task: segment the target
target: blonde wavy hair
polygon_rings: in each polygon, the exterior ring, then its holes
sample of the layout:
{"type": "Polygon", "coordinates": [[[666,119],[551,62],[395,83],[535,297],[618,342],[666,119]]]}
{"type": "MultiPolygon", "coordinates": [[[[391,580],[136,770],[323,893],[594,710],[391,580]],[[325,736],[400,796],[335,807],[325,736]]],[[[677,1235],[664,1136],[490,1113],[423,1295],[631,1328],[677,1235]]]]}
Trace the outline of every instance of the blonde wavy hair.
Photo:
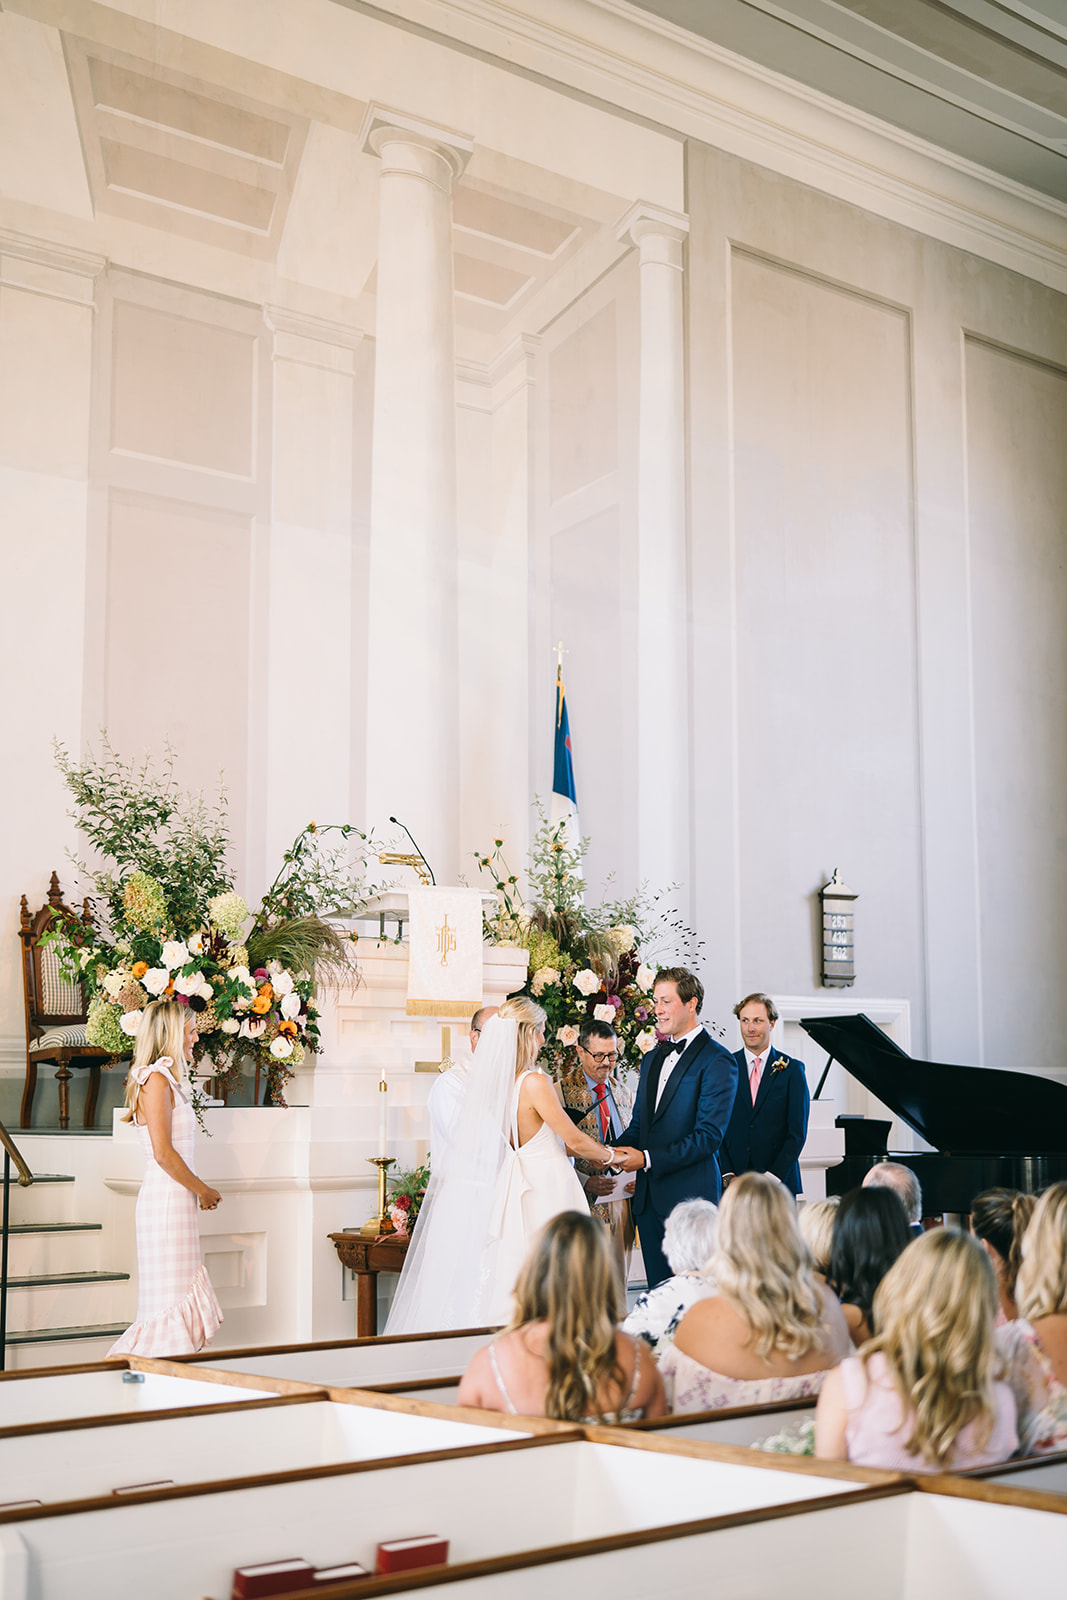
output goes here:
{"type": "Polygon", "coordinates": [[[906,1448],[934,1466],[945,1465],[963,1428],[974,1422],[978,1445],[987,1444],[995,1419],[994,1382],[999,1364],[993,1332],[998,1301],[995,1271],[977,1240],[955,1228],[937,1228],[912,1241],[886,1273],[874,1295],[874,1321],[880,1332],[859,1353],[865,1366],[875,1353],[882,1352],[893,1382],[906,1408],[915,1414],[914,1430],[906,1448]]]}
{"type": "Polygon", "coordinates": [[[795,1362],[820,1344],[824,1311],[823,1300],[815,1280],[811,1253],[800,1233],[794,1200],[777,1180],[762,1173],[748,1172],[733,1179],[720,1205],[715,1250],[708,1269],[720,1292],[729,1298],[749,1325],[756,1355],[765,1360],[776,1350],[795,1362]]]}
{"type": "Polygon", "coordinates": [[[534,1066],[540,1047],[537,1034],[545,1028],[547,1020],[547,1012],[534,1001],[524,996],[515,996],[505,1000],[498,1013],[499,1017],[515,1019],[517,1026],[516,1076],[524,1070],[534,1066]]]}
{"type": "Polygon", "coordinates": [[[1061,1182],[1050,1187],[1039,1198],[1023,1238],[1021,1249],[1022,1259],[1015,1285],[1015,1298],[1020,1316],[1028,1321],[1067,1311],[1067,1183],[1061,1182]]]}
{"type": "Polygon", "coordinates": [[[625,1396],[626,1377],[617,1355],[616,1326],[622,1315],[608,1229],[587,1212],[564,1212],[552,1219],[538,1234],[519,1276],[515,1291],[515,1312],[508,1331],[542,1321],[548,1326],[544,1358],[547,1369],[545,1416],[574,1423],[595,1415],[601,1422],[613,1419],[625,1396]],[[615,1409],[603,1405],[601,1396],[614,1390],[618,1396],[615,1409]]]}
{"type": "Polygon", "coordinates": [[[840,1198],[835,1196],[818,1201],[808,1202],[798,1208],[798,1224],[800,1232],[812,1255],[814,1268],[825,1277],[829,1272],[834,1227],[840,1198]]]}
{"type": "MultiPolygon", "coordinates": [[[[185,1061],[185,1026],[190,1011],[178,1001],[158,999],[149,1003],[144,1009],[135,1039],[131,1069],[156,1062],[162,1057],[169,1057],[171,1064],[170,1071],[175,1080],[179,1081],[181,1068],[185,1061]]],[[[126,1123],[134,1120],[141,1088],[135,1080],[131,1071],[126,1080],[125,1095],[126,1110],[121,1120],[126,1123]]]]}

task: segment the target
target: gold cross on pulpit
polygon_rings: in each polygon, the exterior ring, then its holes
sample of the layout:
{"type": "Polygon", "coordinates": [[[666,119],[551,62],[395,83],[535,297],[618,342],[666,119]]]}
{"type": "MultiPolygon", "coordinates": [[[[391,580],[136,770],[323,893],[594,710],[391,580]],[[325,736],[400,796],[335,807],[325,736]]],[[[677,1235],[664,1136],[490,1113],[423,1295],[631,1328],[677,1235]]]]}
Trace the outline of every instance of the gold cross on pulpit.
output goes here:
{"type": "Polygon", "coordinates": [[[451,1026],[441,1025],[441,1061],[416,1061],[413,1068],[418,1072],[444,1072],[450,1070],[454,1064],[450,1054],[451,1040],[451,1026]]]}

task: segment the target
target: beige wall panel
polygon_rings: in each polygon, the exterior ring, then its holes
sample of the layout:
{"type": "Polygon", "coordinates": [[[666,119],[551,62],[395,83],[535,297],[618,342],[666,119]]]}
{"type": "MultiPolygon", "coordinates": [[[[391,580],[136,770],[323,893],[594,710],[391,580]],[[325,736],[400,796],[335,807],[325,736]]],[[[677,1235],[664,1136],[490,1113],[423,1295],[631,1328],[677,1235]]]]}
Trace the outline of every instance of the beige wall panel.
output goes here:
{"type": "Polygon", "coordinates": [[[105,709],[107,731],[117,750],[129,761],[147,750],[157,754],[168,741],[178,754],[176,770],[183,785],[214,795],[221,770],[229,798],[229,812],[239,854],[246,800],[249,719],[258,712],[260,685],[254,695],[249,681],[251,525],[248,519],[181,503],[113,491],[109,509],[107,568],[105,709]]]}
{"type": "Polygon", "coordinates": [[[233,476],[250,477],[254,470],[255,380],[255,341],[250,335],[119,299],[114,307],[111,441],[112,449],[161,461],[176,462],[233,476]]]}
{"type": "Polygon", "coordinates": [[[88,469],[89,371],[93,326],[91,307],[4,286],[0,288],[0,461],[39,472],[84,480],[88,469]]]}
{"type": "Polygon", "coordinates": [[[733,400],[737,554],[738,760],[741,988],[774,987],[800,993],[818,981],[812,927],[812,893],[836,864],[861,896],[857,918],[857,974],[867,991],[918,996],[923,988],[913,552],[910,512],[910,413],[908,321],[899,311],[737,252],[732,263],[733,400]]]}
{"type": "Polygon", "coordinates": [[[987,1065],[1062,1067],[1061,1041],[1067,1028],[1067,828],[1064,801],[1067,790],[1067,452],[1067,373],[970,339],[965,344],[969,518],[971,552],[975,746],[985,1057],[987,1065]],[[1041,1019],[1036,1033],[1019,1023],[1041,1019]]]}
{"type": "Polygon", "coordinates": [[[549,367],[550,401],[550,498],[555,502],[609,474],[618,465],[618,392],[616,310],[614,302],[609,302],[552,351],[549,367]]]}
{"type": "Polygon", "coordinates": [[[89,220],[93,212],[59,30],[6,11],[0,17],[0,191],[7,199],[89,220]]]}

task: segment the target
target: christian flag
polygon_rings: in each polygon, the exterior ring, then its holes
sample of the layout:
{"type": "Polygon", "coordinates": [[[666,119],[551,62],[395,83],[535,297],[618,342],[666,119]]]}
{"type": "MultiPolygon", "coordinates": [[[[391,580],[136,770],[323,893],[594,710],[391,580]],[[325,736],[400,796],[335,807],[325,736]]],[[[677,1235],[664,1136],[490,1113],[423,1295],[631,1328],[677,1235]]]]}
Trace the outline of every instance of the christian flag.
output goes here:
{"type": "Polygon", "coordinates": [[[573,765],[571,740],[561,661],[557,666],[553,782],[550,819],[553,824],[563,821],[568,823],[569,842],[576,843],[579,837],[576,792],[573,765]]]}

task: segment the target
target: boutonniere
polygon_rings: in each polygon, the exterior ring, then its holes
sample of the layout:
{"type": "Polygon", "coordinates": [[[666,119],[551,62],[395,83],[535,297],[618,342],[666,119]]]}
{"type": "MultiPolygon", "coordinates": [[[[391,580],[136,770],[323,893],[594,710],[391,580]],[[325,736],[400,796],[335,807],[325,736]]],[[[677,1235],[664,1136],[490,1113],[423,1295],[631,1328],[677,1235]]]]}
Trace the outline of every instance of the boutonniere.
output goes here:
{"type": "Polygon", "coordinates": [[[780,1054],[771,1064],[771,1074],[785,1070],[789,1063],[788,1058],[780,1054]]]}

